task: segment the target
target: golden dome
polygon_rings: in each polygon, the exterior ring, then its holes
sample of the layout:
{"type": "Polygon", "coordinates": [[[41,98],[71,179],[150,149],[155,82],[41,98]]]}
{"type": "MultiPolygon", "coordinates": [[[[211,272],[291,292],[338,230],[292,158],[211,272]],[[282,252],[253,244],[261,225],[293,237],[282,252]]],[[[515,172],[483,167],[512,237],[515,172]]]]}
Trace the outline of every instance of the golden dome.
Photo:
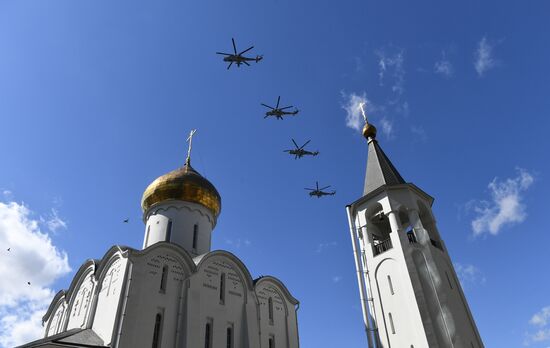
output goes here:
{"type": "Polygon", "coordinates": [[[364,137],[368,139],[370,137],[375,138],[376,136],[377,130],[375,126],[371,124],[367,123],[366,123],[364,127],[362,132],[364,136],[364,137]]]}
{"type": "Polygon", "coordinates": [[[143,195],[141,204],[143,212],[147,211],[151,207],[156,204],[168,200],[178,200],[196,203],[202,205],[210,210],[216,219],[221,212],[221,198],[217,190],[210,182],[191,167],[188,161],[184,166],[159,177],[148,186],[143,195]]]}

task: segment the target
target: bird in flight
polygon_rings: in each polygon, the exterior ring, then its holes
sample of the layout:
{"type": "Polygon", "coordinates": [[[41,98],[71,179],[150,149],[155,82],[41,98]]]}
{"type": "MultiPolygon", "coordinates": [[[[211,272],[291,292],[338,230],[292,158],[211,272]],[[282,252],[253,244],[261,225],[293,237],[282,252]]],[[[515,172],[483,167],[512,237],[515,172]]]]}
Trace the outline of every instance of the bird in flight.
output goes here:
{"type": "Polygon", "coordinates": [[[31,285],[31,282],[27,282],[28,285],[31,285]]]}
{"type": "Polygon", "coordinates": [[[8,248],[7,251],[10,252],[11,248],[8,248]]]}
{"type": "Polygon", "coordinates": [[[128,223],[129,221],[129,219],[127,218],[123,220],[124,223],[128,223]]]}

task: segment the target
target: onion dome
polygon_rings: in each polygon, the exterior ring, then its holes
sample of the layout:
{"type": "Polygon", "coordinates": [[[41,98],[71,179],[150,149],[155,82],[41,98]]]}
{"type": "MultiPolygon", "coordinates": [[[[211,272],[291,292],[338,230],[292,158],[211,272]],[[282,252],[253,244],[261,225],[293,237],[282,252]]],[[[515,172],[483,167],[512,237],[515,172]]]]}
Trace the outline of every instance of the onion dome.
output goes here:
{"type": "Polygon", "coordinates": [[[364,137],[368,139],[369,137],[374,139],[376,136],[377,130],[375,126],[367,122],[364,127],[362,132],[364,137]]]}
{"type": "Polygon", "coordinates": [[[150,184],[146,189],[143,195],[141,204],[143,212],[147,211],[151,207],[159,203],[170,200],[177,200],[195,203],[202,205],[211,211],[215,219],[219,216],[221,209],[221,198],[214,185],[192,168],[188,159],[184,166],[159,177],[150,184]]]}

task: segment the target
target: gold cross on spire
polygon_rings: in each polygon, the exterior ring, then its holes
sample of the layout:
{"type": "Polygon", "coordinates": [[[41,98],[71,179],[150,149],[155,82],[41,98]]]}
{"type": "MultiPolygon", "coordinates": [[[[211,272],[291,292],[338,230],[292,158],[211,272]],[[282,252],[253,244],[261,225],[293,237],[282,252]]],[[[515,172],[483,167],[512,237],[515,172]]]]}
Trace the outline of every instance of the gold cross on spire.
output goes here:
{"type": "Polygon", "coordinates": [[[191,130],[188,138],[187,139],[188,144],[189,142],[188,149],[187,158],[185,163],[187,166],[190,165],[190,161],[192,146],[192,140],[194,135],[196,131],[196,129],[192,129],[194,130],[191,130]]]}
{"type": "Polygon", "coordinates": [[[361,102],[359,105],[359,107],[360,109],[365,122],[366,123],[368,123],[367,117],[364,109],[364,105],[366,104],[365,102],[361,102]]]}

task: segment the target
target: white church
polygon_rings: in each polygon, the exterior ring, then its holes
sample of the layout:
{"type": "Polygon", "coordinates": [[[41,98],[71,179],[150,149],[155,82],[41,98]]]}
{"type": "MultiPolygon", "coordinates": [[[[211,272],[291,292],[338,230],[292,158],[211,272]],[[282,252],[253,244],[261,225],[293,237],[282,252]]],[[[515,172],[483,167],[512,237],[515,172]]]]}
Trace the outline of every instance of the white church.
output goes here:
{"type": "Polygon", "coordinates": [[[445,244],[441,238],[431,209],[434,199],[414,184],[405,181],[382,150],[376,139],[376,128],[367,122],[362,132],[368,143],[368,158],[363,196],[346,207],[352,243],[368,347],[423,348],[431,347],[476,348],[484,347],[445,244]]]}
{"type": "Polygon", "coordinates": [[[211,237],[221,210],[221,198],[215,187],[192,167],[190,161],[191,145],[185,165],[154,180],[144,192],[141,204],[145,226],[144,242],[141,250],[115,245],[99,260],[89,259],[79,268],[69,288],[56,294],[43,318],[45,330],[44,338],[20,347],[47,347],[190,348],[299,348],[297,317],[298,302],[280,280],[270,276],[253,279],[244,264],[232,253],[221,250],[211,251],[211,237]]]}
{"type": "MultiPolygon", "coordinates": [[[[145,233],[142,251],[122,246],[114,246],[99,260],[88,259],[78,270],[68,290],[57,293],[43,318],[45,338],[20,347],[221,348],[299,348],[297,317],[298,302],[280,280],[270,276],[253,279],[242,262],[234,255],[226,251],[211,251],[211,236],[221,209],[221,198],[215,187],[190,166],[190,147],[185,166],[158,178],[149,185],[143,194],[142,205],[145,233]]],[[[367,122],[363,130],[368,146],[368,159],[363,196],[346,207],[352,244],[368,348],[484,348],[483,344],[446,247],[438,231],[431,208],[434,199],[415,185],[405,181],[382,150],[376,139],[376,128],[367,122]]]]}

